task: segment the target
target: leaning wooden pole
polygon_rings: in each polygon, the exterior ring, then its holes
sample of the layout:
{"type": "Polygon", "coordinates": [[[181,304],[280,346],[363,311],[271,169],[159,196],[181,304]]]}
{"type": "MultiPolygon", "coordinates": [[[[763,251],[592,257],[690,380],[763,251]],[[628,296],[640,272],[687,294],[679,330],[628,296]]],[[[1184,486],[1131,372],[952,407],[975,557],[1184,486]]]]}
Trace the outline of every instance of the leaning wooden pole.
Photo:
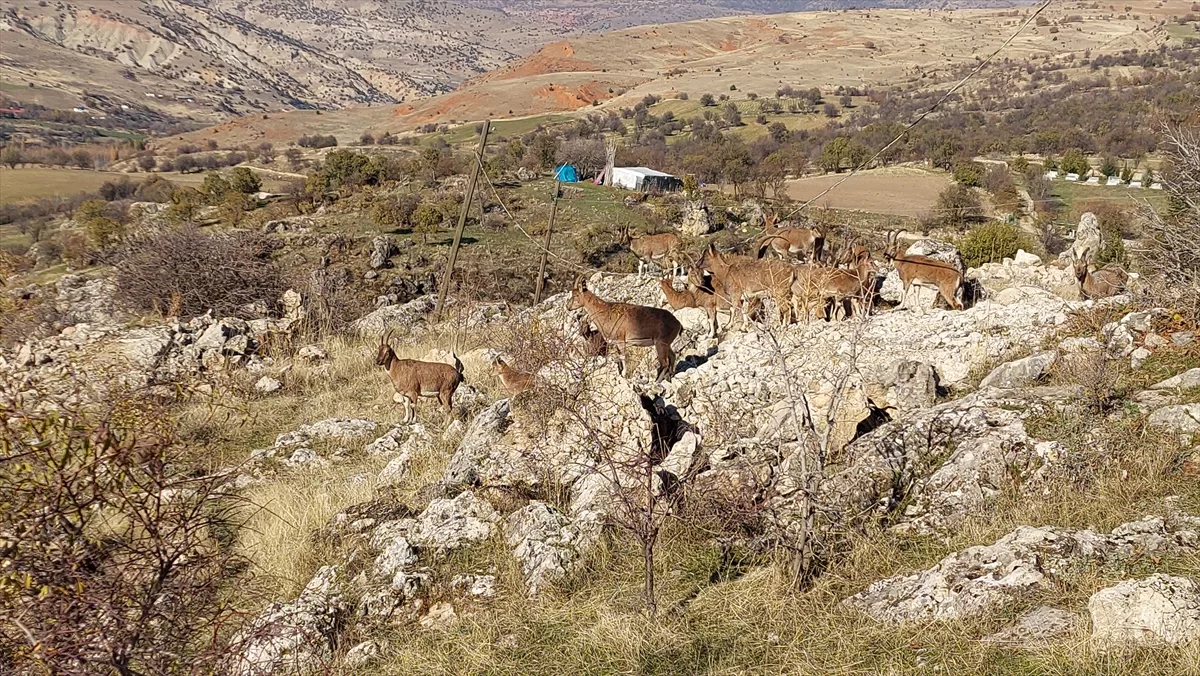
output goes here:
{"type": "Polygon", "coordinates": [[[534,305],[540,303],[543,294],[545,275],[553,228],[555,224],[558,205],[561,192],[561,183],[557,179],[554,186],[554,191],[551,209],[544,242],[541,253],[534,301],[534,305]]]}
{"type": "Polygon", "coordinates": [[[490,130],[490,119],[484,122],[476,155],[477,160],[472,168],[467,188],[453,240],[445,273],[439,291],[438,300],[434,315],[435,321],[440,321],[444,313],[446,300],[451,283],[458,253],[469,210],[471,206],[483,161],[483,155],[490,130]]]}

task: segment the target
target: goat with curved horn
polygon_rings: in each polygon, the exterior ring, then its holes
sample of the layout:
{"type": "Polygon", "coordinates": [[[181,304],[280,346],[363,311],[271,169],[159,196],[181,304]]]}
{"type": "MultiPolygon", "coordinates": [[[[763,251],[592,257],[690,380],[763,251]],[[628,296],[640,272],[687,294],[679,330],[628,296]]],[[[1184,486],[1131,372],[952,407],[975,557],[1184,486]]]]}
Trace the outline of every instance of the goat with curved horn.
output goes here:
{"type": "Polygon", "coordinates": [[[903,296],[900,307],[906,307],[909,291],[912,285],[936,288],[943,299],[955,310],[964,310],[964,305],[958,298],[963,285],[964,279],[962,274],[955,266],[927,256],[902,254],[899,249],[900,245],[899,239],[907,231],[901,230],[892,230],[887,232],[887,245],[884,256],[893,262],[903,284],[903,296]]]}
{"type": "Polygon", "coordinates": [[[453,396],[459,385],[464,381],[462,364],[455,357],[456,365],[398,358],[390,344],[391,331],[387,331],[381,338],[375,361],[376,365],[386,369],[395,391],[393,400],[404,405],[404,422],[410,423],[416,420],[416,404],[421,397],[437,397],[447,415],[451,415],[453,396]]]}

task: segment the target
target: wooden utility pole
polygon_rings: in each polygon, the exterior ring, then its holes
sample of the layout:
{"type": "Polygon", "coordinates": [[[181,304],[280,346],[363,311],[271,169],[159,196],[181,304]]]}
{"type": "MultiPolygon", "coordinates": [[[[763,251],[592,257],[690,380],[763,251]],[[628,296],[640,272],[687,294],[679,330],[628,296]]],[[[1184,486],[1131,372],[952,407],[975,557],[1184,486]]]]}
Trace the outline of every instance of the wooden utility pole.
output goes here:
{"type": "Polygon", "coordinates": [[[554,192],[549,220],[546,231],[545,239],[540,257],[540,261],[535,293],[534,305],[539,304],[542,297],[548,253],[551,242],[552,232],[556,218],[558,204],[561,192],[561,183],[557,179],[554,186],[554,192]]]}
{"type": "Polygon", "coordinates": [[[482,165],[484,151],[490,130],[490,119],[484,122],[476,155],[477,161],[472,168],[467,188],[453,240],[446,269],[439,292],[438,300],[434,315],[434,321],[440,321],[444,313],[447,295],[452,281],[453,273],[463,233],[482,165]]]}

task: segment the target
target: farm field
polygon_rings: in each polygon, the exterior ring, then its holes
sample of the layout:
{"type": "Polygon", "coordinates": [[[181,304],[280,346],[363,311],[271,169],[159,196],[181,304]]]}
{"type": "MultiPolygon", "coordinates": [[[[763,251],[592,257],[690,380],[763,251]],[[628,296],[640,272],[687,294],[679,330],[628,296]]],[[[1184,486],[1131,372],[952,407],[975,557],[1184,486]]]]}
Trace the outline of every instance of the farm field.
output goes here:
{"type": "MultiPolygon", "coordinates": [[[[59,197],[94,191],[107,181],[114,181],[124,176],[135,182],[140,182],[152,174],[131,174],[118,172],[44,167],[23,167],[14,169],[0,168],[0,204],[7,204],[50,197],[59,197]]],[[[204,181],[204,173],[161,172],[154,174],[182,186],[198,187],[204,181]]],[[[259,171],[263,181],[263,189],[269,191],[280,190],[287,182],[285,173],[259,171]]]]}
{"type": "MultiPolygon", "coordinates": [[[[953,182],[948,174],[935,173],[913,167],[899,167],[860,172],[819,200],[814,206],[828,206],[833,209],[850,210],[900,216],[915,216],[934,208],[939,193],[953,182]]],[[[801,202],[809,201],[846,176],[837,174],[832,174],[788,181],[787,194],[791,199],[801,202]]]]}

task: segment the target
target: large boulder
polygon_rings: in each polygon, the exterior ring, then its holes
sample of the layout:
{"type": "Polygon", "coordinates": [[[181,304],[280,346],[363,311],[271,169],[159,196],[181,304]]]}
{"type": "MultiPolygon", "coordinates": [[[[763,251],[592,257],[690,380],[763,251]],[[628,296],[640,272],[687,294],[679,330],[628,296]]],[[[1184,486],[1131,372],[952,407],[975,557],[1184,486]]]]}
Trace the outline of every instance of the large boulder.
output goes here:
{"type": "Polygon", "coordinates": [[[394,240],[390,237],[386,235],[379,235],[372,239],[369,257],[369,265],[371,269],[376,270],[386,267],[390,267],[391,263],[390,258],[397,250],[394,240]]]}
{"type": "Polygon", "coordinates": [[[1155,645],[1188,643],[1200,639],[1200,585],[1190,578],[1156,574],[1140,580],[1128,580],[1095,593],[1089,598],[1088,607],[1091,617],[1093,639],[1103,644],[1132,645],[1155,645]]]}
{"type": "Polygon", "coordinates": [[[1087,212],[1081,215],[1079,224],[1076,229],[1073,243],[1070,252],[1073,260],[1081,260],[1090,261],[1100,250],[1103,245],[1102,234],[1098,218],[1094,213],[1087,212]]]}
{"type": "Polygon", "coordinates": [[[332,659],[340,628],[349,608],[343,596],[337,592],[338,576],[336,567],[327,566],[321,568],[296,599],[285,603],[276,602],[252,621],[234,638],[233,645],[239,646],[239,653],[231,659],[230,672],[239,676],[269,676],[281,673],[313,673],[323,670],[332,659]]]}
{"type": "Polygon", "coordinates": [[[981,617],[1041,590],[1049,589],[1067,572],[1084,561],[1121,561],[1134,555],[1174,552],[1194,552],[1200,541],[1200,519],[1181,517],[1170,519],[1149,517],[1116,527],[1109,535],[1091,531],[1022,526],[990,545],[970,547],[947,556],[930,569],[911,574],[902,574],[873,583],[865,590],[843,601],[844,605],[862,612],[879,622],[895,624],[933,620],[959,620],[981,617]]]}
{"type": "Polygon", "coordinates": [[[1027,357],[1005,363],[993,370],[982,380],[980,387],[1018,388],[1031,386],[1046,375],[1058,359],[1058,354],[1055,350],[1037,352],[1027,357]]]}
{"type": "Polygon", "coordinates": [[[1147,423],[1150,427],[1170,433],[1185,435],[1192,435],[1200,433],[1200,403],[1166,406],[1155,411],[1149,416],[1147,423]]]}
{"type": "Polygon", "coordinates": [[[452,499],[434,499],[417,518],[409,537],[410,541],[420,547],[445,551],[481,543],[491,536],[501,517],[490,504],[468,491],[452,499]]]}
{"type": "Polygon", "coordinates": [[[536,596],[550,584],[564,576],[580,558],[582,550],[594,543],[587,530],[578,528],[569,517],[546,503],[535,501],[510,515],[505,522],[504,528],[506,540],[514,555],[520,562],[527,584],[526,589],[529,596],[536,596]]]}
{"type": "Polygon", "coordinates": [[[686,201],[682,220],[679,227],[680,232],[689,237],[698,237],[709,234],[712,230],[712,221],[706,204],[702,200],[686,201]]]}

